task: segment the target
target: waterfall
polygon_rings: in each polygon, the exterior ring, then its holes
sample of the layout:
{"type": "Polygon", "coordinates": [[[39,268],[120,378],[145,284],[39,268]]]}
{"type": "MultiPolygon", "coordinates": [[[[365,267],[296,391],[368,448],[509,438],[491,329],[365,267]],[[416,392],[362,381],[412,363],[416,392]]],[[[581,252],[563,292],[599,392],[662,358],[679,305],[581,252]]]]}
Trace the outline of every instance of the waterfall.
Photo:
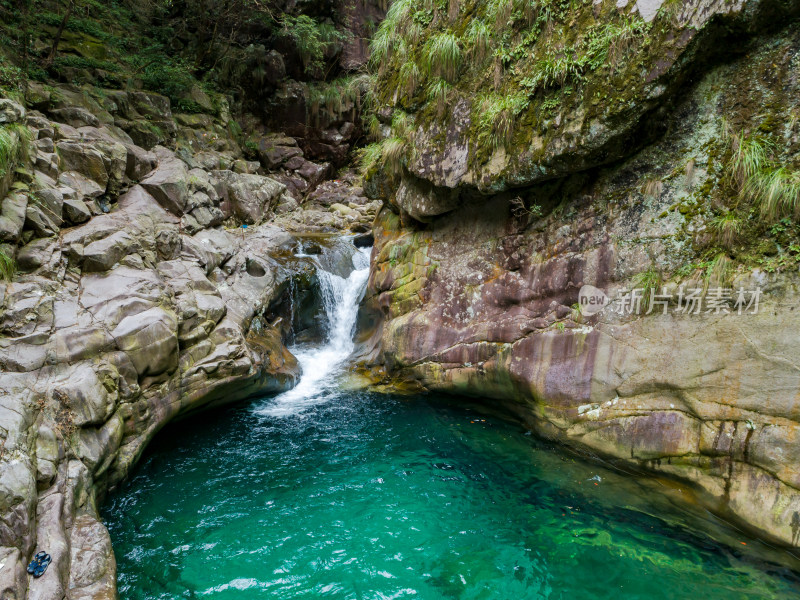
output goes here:
{"type": "Polygon", "coordinates": [[[298,346],[291,349],[302,369],[302,376],[296,387],[278,396],[256,409],[258,414],[274,417],[286,417],[327,400],[335,383],[335,376],[354,349],[353,336],[360,302],[364,293],[369,273],[370,248],[357,250],[353,256],[353,270],[346,279],[326,270],[321,266],[320,261],[316,261],[327,325],[327,336],[324,343],[317,347],[298,346]]]}

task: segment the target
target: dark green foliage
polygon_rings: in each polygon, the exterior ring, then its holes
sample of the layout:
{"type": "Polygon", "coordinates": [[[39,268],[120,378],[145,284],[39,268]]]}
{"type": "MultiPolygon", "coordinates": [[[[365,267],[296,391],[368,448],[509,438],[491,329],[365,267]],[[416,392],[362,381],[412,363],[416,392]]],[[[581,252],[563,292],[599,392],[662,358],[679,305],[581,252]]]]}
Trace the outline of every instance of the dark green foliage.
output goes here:
{"type": "Polygon", "coordinates": [[[4,248],[0,247],[0,281],[10,282],[13,278],[16,272],[16,262],[13,257],[6,252],[4,248]]]}
{"type": "Polygon", "coordinates": [[[325,54],[340,45],[347,37],[336,29],[332,23],[318,22],[314,19],[306,15],[293,16],[287,15],[282,20],[282,34],[293,40],[303,63],[306,72],[311,73],[323,67],[325,54]]]}
{"type": "Polygon", "coordinates": [[[21,69],[5,61],[0,56],[0,89],[8,91],[20,91],[25,78],[24,73],[21,69]]]}

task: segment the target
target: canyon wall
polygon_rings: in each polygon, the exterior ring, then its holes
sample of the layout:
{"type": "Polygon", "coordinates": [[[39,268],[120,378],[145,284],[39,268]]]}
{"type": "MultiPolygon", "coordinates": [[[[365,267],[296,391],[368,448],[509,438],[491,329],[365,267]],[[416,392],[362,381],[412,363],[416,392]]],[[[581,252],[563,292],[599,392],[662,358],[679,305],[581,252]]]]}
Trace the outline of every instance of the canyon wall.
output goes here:
{"type": "Polygon", "coordinates": [[[292,138],[274,136],[277,159],[267,165],[245,160],[223,114],[173,114],[168,99],[158,94],[31,84],[26,105],[0,97],[0,132],[14,150],[3,157],[0,204],[0,463],[0,596],[5,599],[117,598],[115,561],[108,532],[98,517],[98,504],[129,472],[151,439],[170,421],[206,408],[291,388],[302,373],[285,345],[295,334],[309,341],[320,335],[321,300],[312,259],[294,257],[303,243],[306,254],[323,252],[324,234],[368,229],[378,207],[344,182],[322,182],[324,168],[306,159],[292,138]],[[54,557],[45,576],[35,580],[24,572],[29,559],[40,549],[54,557]],[[292,175],[304,181],[307,194],[293,193],[275,178],[292,175]],[[310,240],[298,237],[311,231],[317,236],[310,240]]]}
{"type": "Polygon", "coordinates": [[[691,484],[706,507],[787,547],[800,545],[800,395],[797,225],[794,219],[800,170],[800,43],[797,2],[598,2],[544,3],[531,15],[514,3],[466,3],[420,16],[410,3],[395,3],[378,38],[394,40],[375,74],[388,135],[378,148],[384,164],[372,165],[366,190],[386,203],[374,226],[373,268],[361,321],[361,339],[370,364],[427,389],[473,396],[517,414],[539,434],[624,464],[691,484]],[[612,303],[596,313],[578,297],[587,284],[605,293],[612,303]],[[461,59],[442,63],[433,48],[448,41],[456,43],[461,59]],[[411,61],[420,62],[421,81],[409,86],[404,76],[411,61]],[[477,20],[496,33],[486,44],[472,32],[477,20]],[[422,33],[413,25],[424,17],[431,26],[422,33]],[[688,304],[687,294],[703,297],[701,304],[688,304]],[[446,110],[436,99],[444,88],[446,110]]]}

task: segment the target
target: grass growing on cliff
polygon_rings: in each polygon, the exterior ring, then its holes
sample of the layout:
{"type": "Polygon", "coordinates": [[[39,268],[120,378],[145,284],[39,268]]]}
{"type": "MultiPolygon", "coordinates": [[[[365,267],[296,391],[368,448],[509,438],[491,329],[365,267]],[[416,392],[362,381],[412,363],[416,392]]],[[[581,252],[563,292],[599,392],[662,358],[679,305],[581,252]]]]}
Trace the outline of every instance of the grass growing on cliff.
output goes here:
{"type": "Polygon", "coordinates": [[[408,61],[401,66],[399,74],[399,85],[406,97],[410,98],[414,96],[422,80],[422,74],[415,61],[408,61]]]}
{"type": "Polygon", "coordinates": [[[391,51],[394,41],[391,30],[384,25],[378,31],[370,43],[370,55],[368,64],[371,69],[377,70],[379,74],[383,73],[386,64],[391,55],[391,51]]]}
{"type": "Polygon", "coordinates": [[[428,101],[436,104],[436,111],[438,116],[442,117],[446,110],[449,96],[452,90],[452,85],[442,78],[437,78],[429,84],[427,94],[428,101]]]}
{"type": "Polygon", "coordinates": [[[426,43],[423,52],[423,66],[432,76],[441,78],[451,83],[457,79],[462,62],[462,53],[458,39],[453,33],[443,32],[435,35],[426,43]]]}
{"type": "Polygon", "coordinates": [[[790,169],[783,165],[779,165],[774,158],[776,147],[771,141],[756,135],[747,136],[743,133],[733,137],[733,155],[731,163],[733,175],[738,186],[740,198],[753,200],[759,206],[763,214],[773,219],[785,214],[795,214],[800,208],[800,171],[790,169]]]}
{"type": "Polygon", "coordinates": [[[731,247],[736,240],[742,228],[742,220],[733,212],[729,212],[715,218],[711,223],[712,227],[716,230],[720,240],[726,247],[731,247]]]}
{"type": "Polygon", "coordinates": [[[400,137],[393,137],[383,141],[383,147],[382,158],[385,166],[388,172],[394,175],[399,175],[402,171],[409,145],[407,141],[400,137]]]}
{"type": "Polygon", "coordinates": [[[633,281],[634,289],[642,289],[642,307],[644,311],[649,311],[651,307],[651,301],[652,295],[658,293],[662,283],[662,275],[656,268],[651,266],[649,269],[635,276],[633,281]]]}
{"type": "Polygon", "coordinates": [[[514,0],[491,0],[487,5],[486,13],[489,19],[494,25],[495,31],[498,33],[502,32],[509,24],[514,8],[514,0]]]}
{"type": "Polygon", "coordinates": [[[6,253],[4,249],[0,247],[0,281],[10,282],[13,278],[16,272],[16,263],[13,257],[6,253]]]}
{"type": "MultiPolygon", "coordinates": [[[[404,25],[409,24],[412,5],[411,0],[395,0],[389,8],[386,17],[370,43],[370,52],[369,65],[372,70],[377,70],[382,75],[395,49],[402,40],[403,29],[404,25]]],[[[422,31],[412,32],[412,43],[416,43],[414,39],[422,35],[422,31]]]]}
{"type": "Polygon", "coordinates": [[[649,27],[642,19],[626,18],[618,23],[607,23],[589,30],[583,44],[583,51],[586,57],[585,66],[592,70],[598,69],[604,65],[608,65],[611,71],[615,70],[624,56],[631,49],[636,39],[641,39],[649,27]]]}
{"type": "Polygon", "coordinates": [[[358,159],[361,172],[365,175],[375,172],[380,165],[383,153],[383,148],[382,144],[377,142],[367,145],[358,152],[358,159]]]}
{"type": "Polygon", "coordinates": [[[734,272],[734,262],[724,253],[719,253],[709,264],[706,269],[705,280],[705,289],[712,287],[728,287],[732,280],[734,272]]]}
{"type": "Polygon", "coordinates": [[[330,82],[308,85],[308,92],[309,120],[318,123],[320,114],[324,112],[331,121],[335,121],[343,114],[358,104],[362,94],[362,86],[352,77],[343,77],[330,82]]]}
{"type": "Polygon", "coordinates": [[[748,179],[744,188],[744,193],[753,197],[761,206],[763,212],[773,218],[783,214],[796,214],[800,206],[800,171],[792,171],[783,166],[779,167],[773,165],[755,174],[748,179]]]}
{"type": "Polygon", "coordinates": [[[516,118],[518,114],[528,107],[528,99],[523,94],[507,95],[490,94],[483,97],[480,103],[479,141],[494,150],[502,146],[507,146],[512,140],[516,118]]]}
{"type": "Polygon", "coordinates": [[[359,153],[359,164],[362,174],[366,176],[377,171],[382,165],[390,175],[399,175],[402,171],[410,146],[406,140],[400,137],[395,136],[379,142],[371,144],[363,148],[359,153]]]}
{"type": "Polygon", "coordinates": [[[491,32],[488,26],[482,20],[476,19],[471,22],[465,36],[466,44],[469,50],[469,54],[471,59],[477,62],[482,62],[486,57],[491,44],[491,32]]]}
{"type": "Polygon", "coordinates": [[[26,127],[17,123],[0,128],[0,177],[4,177],[9,171],[13,170],[28,151],[28,146],[32,138],[30,130],[26,127]]]}
{"type": "Polygon", "coordinates": [[[394,137],[405,138],[413,131],[414,125],[414,121],[412,117],[406,113],[400,110],[394,112],[392,119],[391,127],[394,137]]]}
{"type": "Polygon", "coordinates": [[[381,124],[379,118],[374,114],[370,114],[365,120],[364,127],[370,140],[375,141],[379,140],[381,135],[381,124]]]}
{"type": "Polygon", "coordinates": [[[586,73],[606,68],[613,74],[625,56],[629,53],[636,41],[642,39],[651,26],[640,19],[634,18],[626,18],[618,23],[608,23],[590,28],[583,37],[571,47],[559,50],[547,45],[544,54],[536,63],[532,74],[522,79],[521,84],[533,96],[538,90],[554,87],[562,87],[569,81],[582,81],[586,73]]]}
{"type": "Polygon", "coordinates": [[[549,54],[537,61],[534,75],[525,78],[520,82],[521,86],[527,90],[529,95],[533,95],[540,89],[546,89],[550,87],[562,87],[569,79],[578,80],[582,79],[585,64],[572,53],[559,55],[549,54]]]}

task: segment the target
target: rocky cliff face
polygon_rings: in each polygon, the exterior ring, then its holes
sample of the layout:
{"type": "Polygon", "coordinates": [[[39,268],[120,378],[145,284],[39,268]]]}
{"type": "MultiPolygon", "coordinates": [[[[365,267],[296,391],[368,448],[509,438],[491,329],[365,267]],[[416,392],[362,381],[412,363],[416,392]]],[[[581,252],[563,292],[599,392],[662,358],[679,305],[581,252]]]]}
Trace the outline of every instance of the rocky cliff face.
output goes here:
{"type": "Polygon", "coordinates": [[[800,132],[800,42],[796,2],[597,2],[589,3],[451,3],[422,13],[410,3],[396,2],[376,40],[383,60],[375,76],[389,134],[379,147],[384,167],[373,166],[368,192],[388,201],[376,223],[372,273],[362,321],[363,340],[374,364],[430,389],[477,396],[513,411],[542,435],[647,471],[690,483],[706,506],[786,546],[800,545],[800,432],[798,351],[797,228],[792,216],[799,202],[800,132]],[[593,315],[578,303],[582,286],[593,285],[618,302],[593,315]],[[738,290],[761,292],[757,314],[736,303],[738,290]],[[698,313],[684,298],[693,289],[703,300],[698,313]],[[631,305],[631,290],[646,299],[637,307],[631,305]]]}
{"type": "MultiPolygon", "coordinates": [[[[4,155],[0,233],[3,264],[17,267],[0,285],[0,586],[2,598],[116,598],[115,562],[108,534],[96,509],[106,491],[123,479],[154,435],[169,421],[199,409],[291,387],[300,373],[296,361],[283,344],[294,322],[297,332],[313,338],[315,315],[312,264],[293,257],[299,245],[295,232],[366,231],[377,207],[350,186],[326,186],[311,200],[263,173],[272,166],[278,178],[292,173],[282,160],[273,166],[245,161],[236,140],[226,130],[226,114],[173,115],[167,99],[154,93],[109,91],[92,88],[32,86],[27,111],[20,103],[0,98],[0,132],[12,150],[4,155]],[[32,580],[25,572],[27,561],[41,548],[54,557],[46,577],[32,580]],[[291,289],[297,292],[298,314],[291,314],[291,289]]],[[[305,160],[293,139],[281,138],[294,149],[295,168],[321,184],[320,166],[305,160]]]]}

